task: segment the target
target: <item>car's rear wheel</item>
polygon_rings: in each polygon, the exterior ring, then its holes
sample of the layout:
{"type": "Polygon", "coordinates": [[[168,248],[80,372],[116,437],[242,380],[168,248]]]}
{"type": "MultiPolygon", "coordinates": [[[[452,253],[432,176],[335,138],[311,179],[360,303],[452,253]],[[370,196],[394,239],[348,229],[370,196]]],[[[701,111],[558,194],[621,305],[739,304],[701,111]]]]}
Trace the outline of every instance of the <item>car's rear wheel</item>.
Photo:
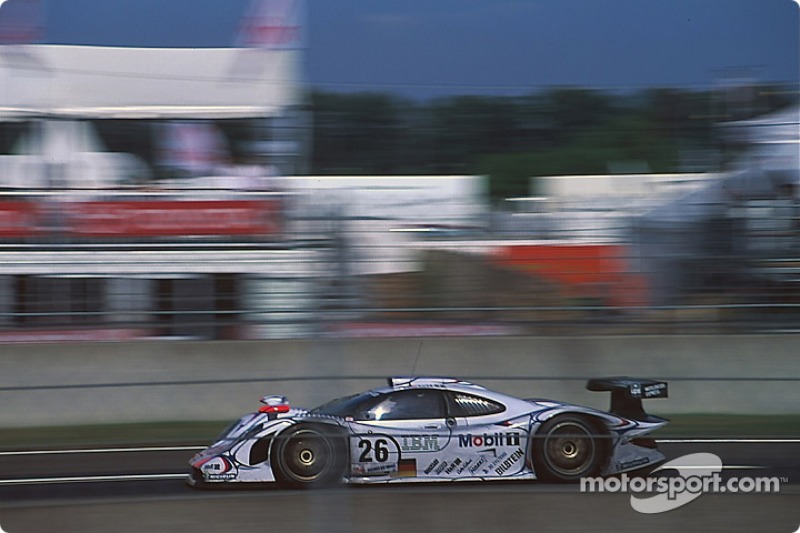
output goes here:
{"type": "Polygon", "coordinates": [[[532,447],[533,462],[539,479],[552,482],[569,482],[578,480],[582,477],[598,475],[607,458],[608,439],[598,426],[583,417],[570,415],[562,415],[545,422],[534,436],[532,447]]]}
{"type": "Polygon", "coordinates": [[[290,428],[276,437],[272,455],[274,472],[280,485],[291,488],[313,488],[339,483],[344,475],[346,456],[343,439],[327,428],[309,425],[301,425],[290,428]]]}

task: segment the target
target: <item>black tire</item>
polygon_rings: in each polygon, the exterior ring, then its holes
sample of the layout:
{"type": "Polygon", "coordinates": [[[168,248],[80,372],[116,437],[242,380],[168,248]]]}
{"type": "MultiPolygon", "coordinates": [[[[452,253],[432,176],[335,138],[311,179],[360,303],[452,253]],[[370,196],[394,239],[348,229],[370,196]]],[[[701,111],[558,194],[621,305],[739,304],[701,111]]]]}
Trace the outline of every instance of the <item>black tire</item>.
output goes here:
{"type": "Polygon", "coordinates": [[[290,428],[276,437],[271,457],[273,470],[280,486],[288,488],[316,488],[340,483],[344,476],[347,453],[343,437],[337,435],[332,429],[314,425],[299,425],[290,428]]]}
{"type": "Polygon", "coordinates": [[[538,479],[543,481],[563,483],[576,481],[583,477],[597,476],[607,461],[609,441],[606,434],[595,424],[583,417],[572,415],[560,415],[544,423],[534,436],[531,448],[533,462],[538,479]]]}

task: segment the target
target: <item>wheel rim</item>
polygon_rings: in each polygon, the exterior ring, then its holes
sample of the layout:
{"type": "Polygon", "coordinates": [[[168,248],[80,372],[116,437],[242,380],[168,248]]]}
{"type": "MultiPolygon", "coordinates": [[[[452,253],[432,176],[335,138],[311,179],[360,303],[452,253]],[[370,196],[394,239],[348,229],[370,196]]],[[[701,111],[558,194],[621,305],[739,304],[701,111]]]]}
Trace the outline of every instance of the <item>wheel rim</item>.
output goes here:
{"type": "Polygon", "coordinates": [[[571,422],[565,422],[554,426],[545,438],[545,459],[552,470],[563,476],[571,477],[579,476],[588,472],[594,463],[597,452],[595,443],[589,430],[581,425],[571,422]]]}
{"type": "Polygon", "coordinates": [[[329,441],[325,437],[314,431],[302,430],[289,437],[283,448],[281,455],[287,474],[298,481],[309,482],[316,481],[324,477],[330,466],[330,459],[332,451],[329,441]]]}

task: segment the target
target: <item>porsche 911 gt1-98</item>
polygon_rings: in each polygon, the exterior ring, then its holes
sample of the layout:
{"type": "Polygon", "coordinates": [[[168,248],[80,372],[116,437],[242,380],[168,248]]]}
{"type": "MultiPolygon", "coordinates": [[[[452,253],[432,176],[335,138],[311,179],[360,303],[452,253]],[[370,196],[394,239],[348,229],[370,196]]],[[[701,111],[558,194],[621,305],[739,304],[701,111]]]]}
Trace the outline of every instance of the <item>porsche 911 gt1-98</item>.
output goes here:
{"type": "Polygon", "coordinates": [[[611,392],[611,409],[604,411],[552,400],[515,398],[463,380],[449,378],[399,377],[388,379],[388,386],[337,399],[310,410],[292,408],[284,396],[264,396],[261,409],[236,421],[217,441],[191,459],[188,481],[191,486],[208,487],[241,482],[276,482],[283,487],[308,488],[339,483],[375,483],[523,479],[563,482],[578,481],[581,477],[610,475],[650,467],[666,460],[649,434],[669,421],[644,412],[641,399],[668,397],[666,382],[621,377],[588,380],[588,390],[611,392]]]}

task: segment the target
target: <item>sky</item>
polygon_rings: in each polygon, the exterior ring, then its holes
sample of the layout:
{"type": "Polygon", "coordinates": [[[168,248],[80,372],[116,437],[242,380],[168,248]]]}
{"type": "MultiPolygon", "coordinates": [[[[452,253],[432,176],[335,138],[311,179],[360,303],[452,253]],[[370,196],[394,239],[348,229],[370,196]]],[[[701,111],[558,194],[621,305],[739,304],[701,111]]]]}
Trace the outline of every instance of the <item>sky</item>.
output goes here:
{"type": "MultiPolygon", "coordinates": [[[[306,0],[307,39],[306,78],[313,87],[341,91],[390,91],[421,98],[454,94],[527,94],[550,86],[578,86],[627,91],[650,86],[710,88],[732,78],[795,84],[800,80],[800,8],[794,0],[306,0]]],[[[44,43],[162,47],[224,47],[233,45],[237,29],[250,0],[36,0],[44,7],[44,43]]],[[[13,4],[32,0],[8,0],[0,10],[0,21],[13,4]]]]}

